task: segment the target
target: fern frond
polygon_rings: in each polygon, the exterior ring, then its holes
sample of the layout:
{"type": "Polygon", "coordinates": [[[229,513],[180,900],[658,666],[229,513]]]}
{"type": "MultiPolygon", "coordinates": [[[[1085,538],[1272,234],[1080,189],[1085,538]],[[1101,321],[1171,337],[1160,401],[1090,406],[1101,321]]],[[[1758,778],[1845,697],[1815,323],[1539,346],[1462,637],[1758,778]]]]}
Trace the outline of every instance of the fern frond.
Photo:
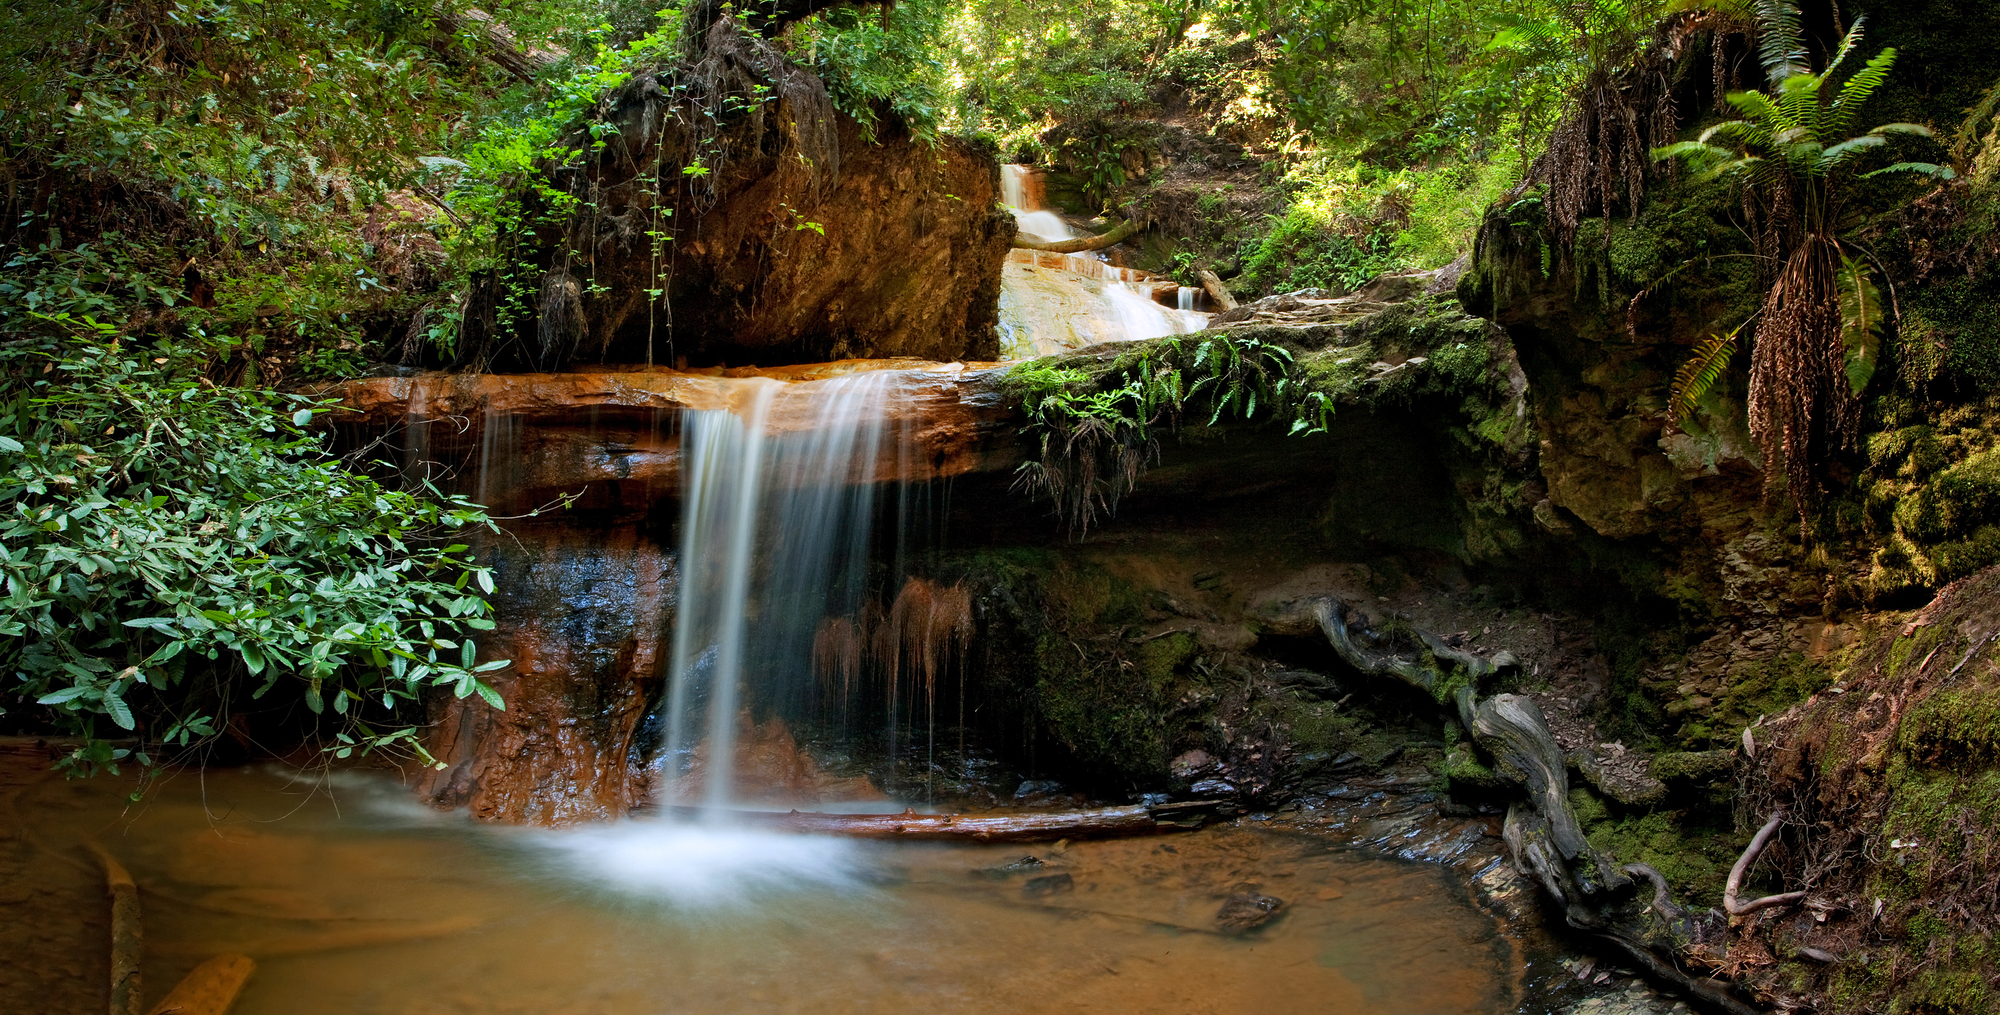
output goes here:
{"type": "Polygon", "coordinates": [[[1878,134],[1868,134],[1844,140],[1823,150],[1816,161],[1815,173],[1822,176],[1827,175],[1852,158],[1867,150],[1880,147],[1886,144],[1886,138],[1878,134]]]}
{"type": "Polygon", "coordinates": [[[1951,167],[1927,162],[1900,162],[1860,175],[1864,179],[1890,173],[1910,172],[1932,177],[1942,181],[1949,181],[1957,178],[1957,174],[1951,167]]]}
{"type": "Polygon", "coordinates": [[[1865,63],[1862,69],[1843,83],[1827,114],[1827,131],[1836,135],[1851,130],[1857,110],[1884,82],[1896,59],[1897,53],[1894,47],[1887,47],[1865,63]]]}
{"type": "Polygon", "coordinates": [[[2000,81],[1982,93],[1979,99],[1970,107],[1955,136],[1951,154],[1953,164],[1976,183],[1991,175],[1994,161],[2000,158],[2000,81]]]}
{"type": "Polygon", "coordinates": [[[1853,393],[1858,396],[1864,390],[1876,369],[1883,318],[1881,295],[1865,262],[1842,255],[1838,291],[1842,321],[1841,330],[1846,377],[1853,393]]]}
{"type": "Polygon", "coordinates": [[[1819,76],[1828,81],[1835,79],[1841,66],[1861,42],[1863,35],[1863,27],[1866,21],[1866,14],[1856,18],[1838,49],[1819,76]]]}
{"type": "Polygon", "coordinates": [[[1744,119],[1717,124],[1703,133],[1704,140],[1711,135],[1743,137],[1752,130],[1767,138],[1773,132],[1792,125],[1786,114],[1766,93],[1755,91],[1739,91],[1726,94],[1726,101],[1743,115],[1744,119]]]}
{"type": "Polygon", "coordinates": [[[1766,70],[1769,83],[1776,85],[1793,76],[1811,73],[1803,41],[1799,10],[1791,0],[1757,0],[1760,61],[1766,70]]]}
{"type": "Polygon", "coordinates": [[[1729,332],[1714,334],[1697,345],[1690,357],[1677,372],[1670,390],[1669,406],[1671,419],[1677,427],[1694,416],[1701,401],[1721,378],[1736,350],[1737,337],[1744,325],[1740,324],[1729,332]]]}

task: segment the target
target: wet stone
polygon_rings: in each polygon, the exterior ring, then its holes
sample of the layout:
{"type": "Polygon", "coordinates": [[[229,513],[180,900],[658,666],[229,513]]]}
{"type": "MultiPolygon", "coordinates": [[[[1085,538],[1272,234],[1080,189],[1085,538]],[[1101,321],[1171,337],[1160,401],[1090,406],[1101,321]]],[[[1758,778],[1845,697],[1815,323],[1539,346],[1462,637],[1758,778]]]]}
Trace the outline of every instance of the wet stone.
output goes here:
{"type": "Polygon", "coordinates": [[[1068,872],[1031,878],[1022,884],[1022,893],[1025,898],[1040,898],[1060,893],[1074,891],[1074,880],[1068,872]]]}
{"type": "Polygon", "coordinates": [[[974,876],[999,881],[1021,874],[1040,870],[1046,866],[1045,862],[1035,856],[1029,855],[1008,863],[992,867],[975,869],[971,872],[974,876]]]}
{"type": "Polygon", "coordinates": [[[1216,914],[1216,922],[1219,929],[1227,933],[1245,933],[1265,925],[1283,910],[1284,902],[1278,898],[1249,891],[1241,891],[1233,894],[1226,899],[1216,914]]]}

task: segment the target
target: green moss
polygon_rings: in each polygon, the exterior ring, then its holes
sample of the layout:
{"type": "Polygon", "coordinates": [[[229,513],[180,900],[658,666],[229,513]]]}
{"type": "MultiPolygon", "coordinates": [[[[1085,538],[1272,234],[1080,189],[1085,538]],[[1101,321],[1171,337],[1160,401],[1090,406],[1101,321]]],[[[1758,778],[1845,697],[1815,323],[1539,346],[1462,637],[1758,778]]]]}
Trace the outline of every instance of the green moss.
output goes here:
{"type": "Polygon", "coordinates": [[[1940,472],[1934,480],[1897,508],[1893,516],[1898,529],[1920,542],[1933,543],[1970,534],[1983,525],[2000,520],[2000,449],[1975,455],[1940,472]]]}
{"type": "MultiPolygon", "coordinates": [[[[1710,904],[1721,897],[1727,874],[1742,846],[1731,829],[1703,824],[1696,812],[1665,810],[1612,818],[1600,803],[1588,812],[1594,817],[1582,823],[1590,844],[1625,863],[1646,863],[1662,873],[1684,903],[1695,907],[1710,904]]],[[[1572,790],[1571,798],[1574,802],[1581,790],[1572,790]]]]}
{"type": "Polygon", "coordinates": [[[1775,715],[1832,683],[1834,674],[1823,664],[1814,662],[1797,653],[1789,653],[1772,659],[1741,665],[1731,672],[1722,691],[1716,695],[1708,708],[1692,713],[1678,735],[1682,742],[1695,747],[1709,745],[1734,746],[1742,729],[1762,716],[1775,715]]]}
{"type": "Polygon", "coordinates": [[[1185,632],[1175,633],[1143,643],[1138,652],[1140,673],[1157,689],[1163,691],[1170,687],[1177,673],[1194,658],[1199,644],[1193,635],[1185,632]]]}

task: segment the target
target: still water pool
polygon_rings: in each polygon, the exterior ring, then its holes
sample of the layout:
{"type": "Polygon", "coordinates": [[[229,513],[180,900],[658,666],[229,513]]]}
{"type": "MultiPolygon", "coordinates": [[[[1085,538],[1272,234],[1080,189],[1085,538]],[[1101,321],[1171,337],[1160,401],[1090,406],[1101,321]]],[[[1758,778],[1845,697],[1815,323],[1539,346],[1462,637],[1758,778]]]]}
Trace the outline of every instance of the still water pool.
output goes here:
{"type": "Polygon", "coordinates": [[[274,768],[176,773],[130,804],[130,780],[65,781],[19,751],[0,753],[0,790],[8,801],[0,836],[0,896],[9,915],[0,945],[0,1011],[102,1012],[108,928],[102,878],[87,848],[95,840],[133,872],[143,895],[148,1005],[201,960],[230,950],[254,956],[259,966],[234,1011],[246,1015],[750,1013],[1343,1013],[1347,1015],[1475,1015],[1515,1010],[1511,946],[1447,871],[1333,847],[1309,836],[1252,827],[1065,845],[957,846],[894,845],[632,821],[561,831],[490,827],[416,806],[393,781],[366,772],[314,777],[274,768]],[[1244,936],[1219,932],[1216,913],[1230,895],[1247,890],[1285,900],[1276,920],[1244,936]]]}

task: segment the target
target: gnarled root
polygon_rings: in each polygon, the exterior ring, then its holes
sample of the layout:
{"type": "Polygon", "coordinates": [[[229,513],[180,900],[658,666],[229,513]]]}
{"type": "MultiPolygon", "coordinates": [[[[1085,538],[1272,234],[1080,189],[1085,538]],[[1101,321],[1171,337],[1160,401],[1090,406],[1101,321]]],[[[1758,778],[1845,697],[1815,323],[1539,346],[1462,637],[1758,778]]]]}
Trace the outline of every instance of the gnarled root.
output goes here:
{"type": "MultiPolygon", "coordinates": [[[[1655,977],[1732,1015],[1756,1015],[1758,1010],[1732,996],[1721,982],[1684,972],[1673,959],[1681,944],[1692,937],[1693,919],[1674,903],[1665,877],[1644,864],[1621,865],[1588,843],[1568,801],[1567,764],[1542,712],[1530,697],[1501,693],[1481,701],[1476,694],[1479,681],[1503,667],[1492,660],[1453,648],[1428,632],[1411,628],[1400,647],[1394,638],[1367,638],[1375,644],[1365,647],[1350,625],[1348,607],[1329,596],[1314,601],[1314,615],[1337,655],[1363,674],[1393,677],[1454,708],[1459,721],[1476,745],[1494,760],[1496,770],[1520,785],[1525,797],[1509,809],[1503,834],[1518,869],[1533,876],[1562,908],[1569,925],[1598,935],[1633,957],[1655,977]],[[1634,876],[1651,884],[1649,898],[1634,876]]],[[[1730,880],[1731,899],[1742,873],[1773,829],[1767,826],[1730,880]]],[[[1750,905],[1775,905],[1776,896],[1750,905]]]]}
{"type": "Polygon", "coordinates": [[[1806,892],[1793,892],[1770,895],[1747,902],[1739,902],[1738,897],[1743,878],[1773,836],[1782,825],[1784,813],[1780,808],[1762,826],[1733,866],[1726,882],[1722,908],[1732,917],[1741,917],[1762,909],[1791,903],[1805,898],[1806,892]]]}

